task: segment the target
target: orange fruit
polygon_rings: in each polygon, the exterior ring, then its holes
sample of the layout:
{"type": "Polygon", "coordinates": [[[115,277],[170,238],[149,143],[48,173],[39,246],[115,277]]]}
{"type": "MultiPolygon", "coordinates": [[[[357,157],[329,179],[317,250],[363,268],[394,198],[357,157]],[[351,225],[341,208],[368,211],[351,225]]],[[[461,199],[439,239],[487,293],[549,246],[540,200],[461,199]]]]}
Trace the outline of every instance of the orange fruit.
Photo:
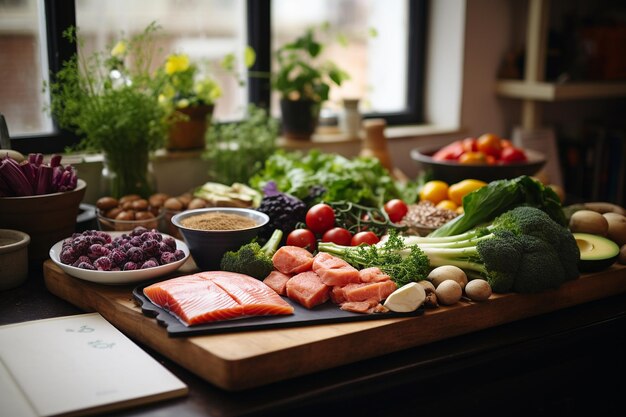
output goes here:
{"type": "Polygon", "coordinates": [[[443,200],[447,199],[448,193],[448,185],[446,182],[439,180],[433,180],[426,182],[420,191],[420,199],[429,201],[436,205],[443,200]]]}
{"type": "Polygon", "coordinates": [[[458,205],[454,202],[450,200],[446,199],[441,201],[436,205],[437,208],[446,210],[455,211],[458,207],[458,205]]]}
{"type": "Polygon", "coordinates": [[[487,185],[487,183],[483,181],[474,179],[466,179],[454,184],[450,185],[448,189],[448,199],[455,203],[457,206],[461,206],[462,204],[463,197],[473,191],[487,185]]]}

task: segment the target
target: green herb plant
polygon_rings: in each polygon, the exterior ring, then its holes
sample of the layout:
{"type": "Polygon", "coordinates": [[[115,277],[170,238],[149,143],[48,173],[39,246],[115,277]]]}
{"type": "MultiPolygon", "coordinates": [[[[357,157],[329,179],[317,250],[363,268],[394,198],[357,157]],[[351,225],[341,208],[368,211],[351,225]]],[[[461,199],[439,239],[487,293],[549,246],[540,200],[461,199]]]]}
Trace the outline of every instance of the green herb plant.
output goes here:
{"type": "MultiPolygon", "coordinates": [[[[80,142],[70,150],[79,150],[104,153],[109,168],[114,174],[109,193],[114,196],[135,193],[147,196],[151,191],[148,169],[150,152],[162,147],[168,127],[167,110],[157,102],[162,80],[151,75],[152,58],[156,50],[154,35],[159,28],[155,23],[151,23],[142,32],[127,39],[122,39],[109,51],[96,52],[91,55],[76,54],[63,64],[62,69],[52,76],[51,84],[45,85],[51,92],[51,102],[48,108],[61,127],[79,134],[80,142]]],[[[63,33],[66,38],[77,44],[79,51],[84,47],[84,42],[72,26],[63,33]]]]}
{"type": "Polygon", "coordinates": [[[202,158],[209,162],[209,174],[213,180],[225,184],[246,183],[264,167],[265,160],[276,151],[276,145],[279,129],[278,122],[270,116],[266,110],[251,104],[248,108],[247,115],[242,121],[231,123],[216,123],[212,124],[207,135],[207,146],[202,158]]]}

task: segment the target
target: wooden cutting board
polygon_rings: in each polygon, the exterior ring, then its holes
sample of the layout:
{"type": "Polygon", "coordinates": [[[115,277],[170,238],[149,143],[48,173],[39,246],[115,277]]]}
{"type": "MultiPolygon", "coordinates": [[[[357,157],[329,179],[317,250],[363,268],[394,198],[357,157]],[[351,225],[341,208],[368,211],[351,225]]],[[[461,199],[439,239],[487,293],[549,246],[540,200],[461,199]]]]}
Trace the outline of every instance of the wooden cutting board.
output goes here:
{"type": "Polygon", "coordinates": [[[615,265],[602,272],[584,275],[563,285],[557,290],[534,294],[513,294],[493,295],[489,300],[480,303],[464,300],[452,306],[427,309],[423,316],[334,324],[177,338],[168,337],[166,330],[157,324],[156,320],[144,316],[132,297],[133,286],[106,286],[70,277],[50,260],[44,263],[44,277],[47,287],[52,293],[86,311],[96,311],[131,338],[149,346],[207,381],[227,390],[235,391],[247,389],[291,378],[479,330],[626,292],[626,266],[615,265]]]}

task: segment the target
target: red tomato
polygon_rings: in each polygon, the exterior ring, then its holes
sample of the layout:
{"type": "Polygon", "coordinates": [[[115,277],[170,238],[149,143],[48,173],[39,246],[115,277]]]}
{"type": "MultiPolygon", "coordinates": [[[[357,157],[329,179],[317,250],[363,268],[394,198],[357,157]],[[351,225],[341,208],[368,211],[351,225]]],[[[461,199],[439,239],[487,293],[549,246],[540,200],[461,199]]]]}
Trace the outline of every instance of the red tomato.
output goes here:
{"type": "Polygon", "coordinates": [[[485,133],[478,138],[477,143],[478,150],[486,155],[490,155],[499,160],[502,149],[501,141],[500,137],[495,134],[491,133],[485,133]]]}
{"type": "Polygon", "coordinates": [[[477,139],[475,138],[469,137],[462,140],[462,146],[464,151],[467,152],[474,152],[478,151],[478,146],[477,139]]]}
{"type": "Polygon", "coordinates": [[[324,234],[322,238],[322,242],[332,242],[339,245],[350,246],[352,237],[352,235],[347,229],[339,227],[334,227],[334,228],[327,230],[324,234]]]}
{"type": "Polygon", "coordinates": [[[351,246],[357,246],[363,243],[364,244],[372,245],[378,243],[380,239],[373,232],[369,231],[364,231],[356,233],[352,238],[351,241],[351,246]]]}
{"type": "Polygon", "coordinates": [[[308,228],[315,233],[323,233],[332,228],[335,223],[335,215],[332,207],[322,202],[311,207],[306,214],[305,221],[308,228]]]}
{"type": "Polygon", "coordinates": [[[456,141],[447,145],[440,149],[432,155],[432,159],[436,161],[453,160],[458,159],[460,155],[464,152],[461,141],[456,141]]]}
{"type": "Polygon", "coordinates": [[[384,204],[384,209],[390,220],[395,223],[401,221],[408,212],[408,208],[407,204],[403,201],[399,199],[393,199],[384,204]]]}
{"type": "Polygon", "coordinates": [[[526,154],[522,149],[512,146],[503,149],[501,154],[500,161],[503,163],[508,163],[523,162],[527,160],[526,154]]]}
{"type": "Polygon", "coordinates": [[[317,241],[315,235],[311,230],[307,229],[296,229],[289,233],[286,240],[286,244],[289,246],[295,246],[307,249],[311,252],[315,251],[317,241]]]}

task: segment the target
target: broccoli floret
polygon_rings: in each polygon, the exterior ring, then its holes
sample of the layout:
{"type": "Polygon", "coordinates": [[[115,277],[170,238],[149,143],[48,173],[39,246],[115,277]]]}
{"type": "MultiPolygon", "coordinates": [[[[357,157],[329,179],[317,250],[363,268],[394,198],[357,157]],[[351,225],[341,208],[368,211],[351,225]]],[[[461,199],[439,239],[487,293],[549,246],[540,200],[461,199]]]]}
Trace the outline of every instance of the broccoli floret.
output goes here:
{"type": "Polygon", "coordinates": [[[236,251],[230,251],[225,253],[222,258],[220,266],[223,271],[235,272],[245,274],[261,280],[265,278],[271,273],[273,269],[272,255],[275,253],[282,238],[283,233],[280,229],[276,229],[272,234],[269,240],[262,246],[257,242],[253,241],[242,246],[236,251]]]}

